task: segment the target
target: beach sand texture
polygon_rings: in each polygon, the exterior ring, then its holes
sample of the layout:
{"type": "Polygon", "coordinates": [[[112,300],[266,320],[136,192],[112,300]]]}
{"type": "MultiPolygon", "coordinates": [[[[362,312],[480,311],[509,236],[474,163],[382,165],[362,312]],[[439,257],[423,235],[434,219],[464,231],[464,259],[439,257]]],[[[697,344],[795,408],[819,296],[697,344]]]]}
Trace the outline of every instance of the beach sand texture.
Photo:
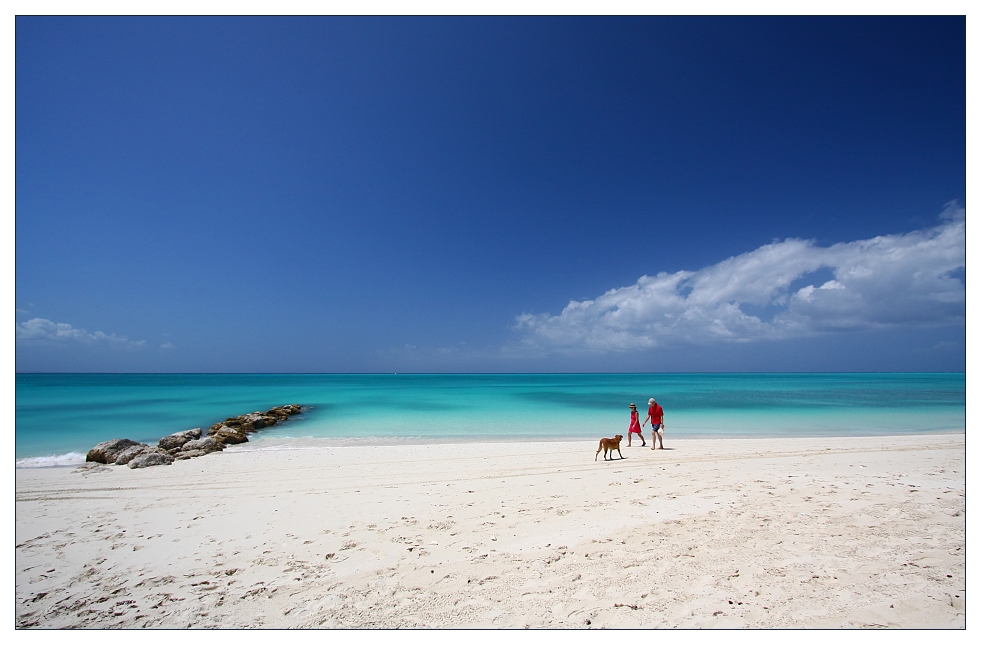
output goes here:
{"type": "Polygon", "coordinates": [[[123,467],[22,469],[16,471],[16,626],[21,627],[801,627],[963,627],[965,593],[964,434],[893,437],[667,440],[669,451],[622,447],[625,460],[593,461],[597,442],[503,443],[323,448],[282,451],[231,451],[139,471],[123,467]]]}

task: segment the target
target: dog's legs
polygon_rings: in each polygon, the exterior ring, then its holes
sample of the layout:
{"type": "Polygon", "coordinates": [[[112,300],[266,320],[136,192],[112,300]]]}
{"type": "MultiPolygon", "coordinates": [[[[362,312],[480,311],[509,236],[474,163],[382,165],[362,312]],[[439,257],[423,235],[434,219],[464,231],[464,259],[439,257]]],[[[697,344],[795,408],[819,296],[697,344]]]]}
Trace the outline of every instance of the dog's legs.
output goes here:
{"type": "MultiPolygon", "coordinates": [[[[620,456],[620,459],[623,459],[622,453],[620,453],[620,451],[619,446],[617,449],[620,456]]],[[[611,460],[612,458],[612,450],[611,452],[611,460]]]]}

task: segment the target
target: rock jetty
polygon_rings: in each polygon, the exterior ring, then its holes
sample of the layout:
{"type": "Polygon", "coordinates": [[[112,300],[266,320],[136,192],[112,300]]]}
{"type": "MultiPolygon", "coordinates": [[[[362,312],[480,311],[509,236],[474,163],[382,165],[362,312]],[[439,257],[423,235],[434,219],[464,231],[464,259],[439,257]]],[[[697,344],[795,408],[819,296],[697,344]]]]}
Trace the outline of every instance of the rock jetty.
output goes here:
{"type": "Polygon", "coordinates": [[[155,447],[128,439],[115,439],[97,444],[87,453],[86,462],[105,464],[126,465],[130,468],[141,468],[158,465],[168,465],[177,460],[188,459],[223,450],[226,445],[248,442],[248,435],[286,420],[303,411],[299,404],[287,404],[262,412],[256,412],[226,419],[210,427],[203,438],[200,427],[175,433],[161,438],[155,447]]]}

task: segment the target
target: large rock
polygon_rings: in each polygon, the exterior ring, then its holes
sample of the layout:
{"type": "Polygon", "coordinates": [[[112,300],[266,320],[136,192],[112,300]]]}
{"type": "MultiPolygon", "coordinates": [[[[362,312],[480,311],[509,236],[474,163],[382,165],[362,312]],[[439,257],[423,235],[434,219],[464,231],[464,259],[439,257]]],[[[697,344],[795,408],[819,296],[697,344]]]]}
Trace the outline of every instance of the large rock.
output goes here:
{"type": "Polygon", "coordinates": [[[202,433],[200,428],[196,428],[171,434],[160,439],[158,445],[161,449],[170,450],[176,448],[180,448],[189,441],[195,440],[200,438],[202,433]]]}
{"type": "Polygon", "coordinates": [[[118,438],[105,442],[99,443],[88,452],[86,457],[86,461],[108,464],[114,463],[119,454],[131,447],[145,445],[132,440],[118,438]]]}
{"type": "MultiPolygon", "coordinates": [[[[229,419],[215,424],[208,430],[207,435],[213,435],[220,430],[229,428],[243,434],[247,434],[256,432],[257,428],[254,424],[252,418],[246,418],[253,415],[243,415],[245,416],[229,419]]],[[[276,420],[272,418],[272,421],[260,426],[263,427],[266,425],[275,425],[276,420]]]]}
{"type": "Polygon", "coordinates": [[[278,421],[275,417],[266,415],[259,412],[255,412],[244,416],[243,417],[243,422],[251,425],[255,431],[269,426],[275,425],[278,421]]]}
{"type": "Polygon", "coordinates": [[[151,450],[151,446],[144,444],[140,444],[126,449],[117,455],[114,463],[117,465],[126,465],[134,458],[151,450]]]}
{"type": "Polygon", "coordinates": [[[226,444],[235,444],[249,441],[247,435],[263,428],[273,426],[293,415],[302,413],[302,408],[297,403],[274,407],[264,412],[257,411],[249,414],[229,418],[222,422],[214,424],[207,432],[207,437],[202,438],[201,428],[196,428],[175,433],[159,439],[158,446],[151,446],[127,439],[116,439],[98,444],[86,455],[86,461],[104,464],[123,464],[136,468],[172,463],[176,459],[185,459],[223,450],[226,444]]]}
{"type": "Polygon", "coordinates": [[[239,425],[227,425],[226,422],[220,422],[210,427],[207,432],[207,436],[213,436],[220,431],[226,431],[230,430],[234,431],[238,431],[239,425]]]}
{"type": "Polygon", "coordinates": [[[158,450],[151,449],[152,451],[140,455],[134,458],[128,463],[128,467],[132,469],[149,467],[159,465],[171,465],[174,461],[174,457],[162,450],[158,450]]]}
{"type": "MultiPolygon", "coordinates": [[[[229,429],[243,435],[254,433],[263,428],[277,425],[281,421],[285,421],[292,415],[302,413],[301,407],[295,403],[272,408],[265,412],[256,411],[252,413],[229,418],[210,427],[206,434],[210,436],[216,436],[218,432],[227,433],[229,429]]],[[[224,443],[231,443],[242,442],[241,438],[235,435],[228,435],[229,440],[224,443]]]]}
{"type": "Polygon", "coordinates": [[[185,443],[182,447],[181,452],[198,451],[212,452],[221,450],[224,448],[224,444],[213,437],[209,436],[201,439],[195,440],[185,443]]]}
{"type": "Polygon", "coordinates": [[[213,433],[209,432],[213,438],[227,445],[248,442],[248,438],[246,434],[238,429],[222,426],[213,433]]]}
{"type": "Polygon", "coordinates": [[[244,416],[228,419],[220,424],[234,429],[244,433],[252,433],[256,431],[253,421],[249,417],[253,415],[242,415],[244,416]]]}
{"type": "Polygon", "coordinates": [[[280,406],[272,408],[264,413],[265,416],[271,416],[277,418],[277,420],[284,420],[295,414],[299,414],[303,411],[299,405],[289,404],[288,405],[280,406]]]}
{"type": "Polygon", "coordinates": [[[224,428],[230,428],[237,431],[245,433],[251,432],[255,432],[254,426],[250,423],[244,423],[239,419],[233,419],[217,423],[210,427],[207,433],[209,436],[214,434],[224,428]]]}
{"type": "Polygon", "coordinates": [[[208,451],[200,450],[190,450],[188,451],[177,451],[174,453],[172,453],[175,460],[182,460],[189,459],[205,455],[210,453],[208,451]]]}

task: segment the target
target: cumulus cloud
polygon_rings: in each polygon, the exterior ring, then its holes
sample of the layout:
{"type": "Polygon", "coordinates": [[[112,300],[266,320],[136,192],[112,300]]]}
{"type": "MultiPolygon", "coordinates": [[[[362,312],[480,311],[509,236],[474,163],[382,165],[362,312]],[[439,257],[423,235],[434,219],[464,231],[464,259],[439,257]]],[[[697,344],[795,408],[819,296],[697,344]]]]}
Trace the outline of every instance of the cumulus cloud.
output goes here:
{"type": "Polygon", "coordinates": [[[41,318],[34,318],[25,322],[16,324],[16,343],[33,344],[70,343],[97,344],[121,348],[133,348],[145,346],[145,341],[131,341],[114,333],[108,335],[100,331],[91,333],[66,323],[57,323],[41,318]]]}
{"type": "Polygon", "coordinates": [[[962,324],[965,319],[965,210],[952,201],[940,216],[941,224],[928,229],[821,247],[809,240],[791,239],[776,242],[698,270],[642,276],[634,285],[613,289],[592,300],[573,301],[558,315],[525,313],[516,318],[516,329],[523,333],[525,346],[572,350],[611,351],[689,343],[742,342],[812,336],[843,331],[962,324]]]}

